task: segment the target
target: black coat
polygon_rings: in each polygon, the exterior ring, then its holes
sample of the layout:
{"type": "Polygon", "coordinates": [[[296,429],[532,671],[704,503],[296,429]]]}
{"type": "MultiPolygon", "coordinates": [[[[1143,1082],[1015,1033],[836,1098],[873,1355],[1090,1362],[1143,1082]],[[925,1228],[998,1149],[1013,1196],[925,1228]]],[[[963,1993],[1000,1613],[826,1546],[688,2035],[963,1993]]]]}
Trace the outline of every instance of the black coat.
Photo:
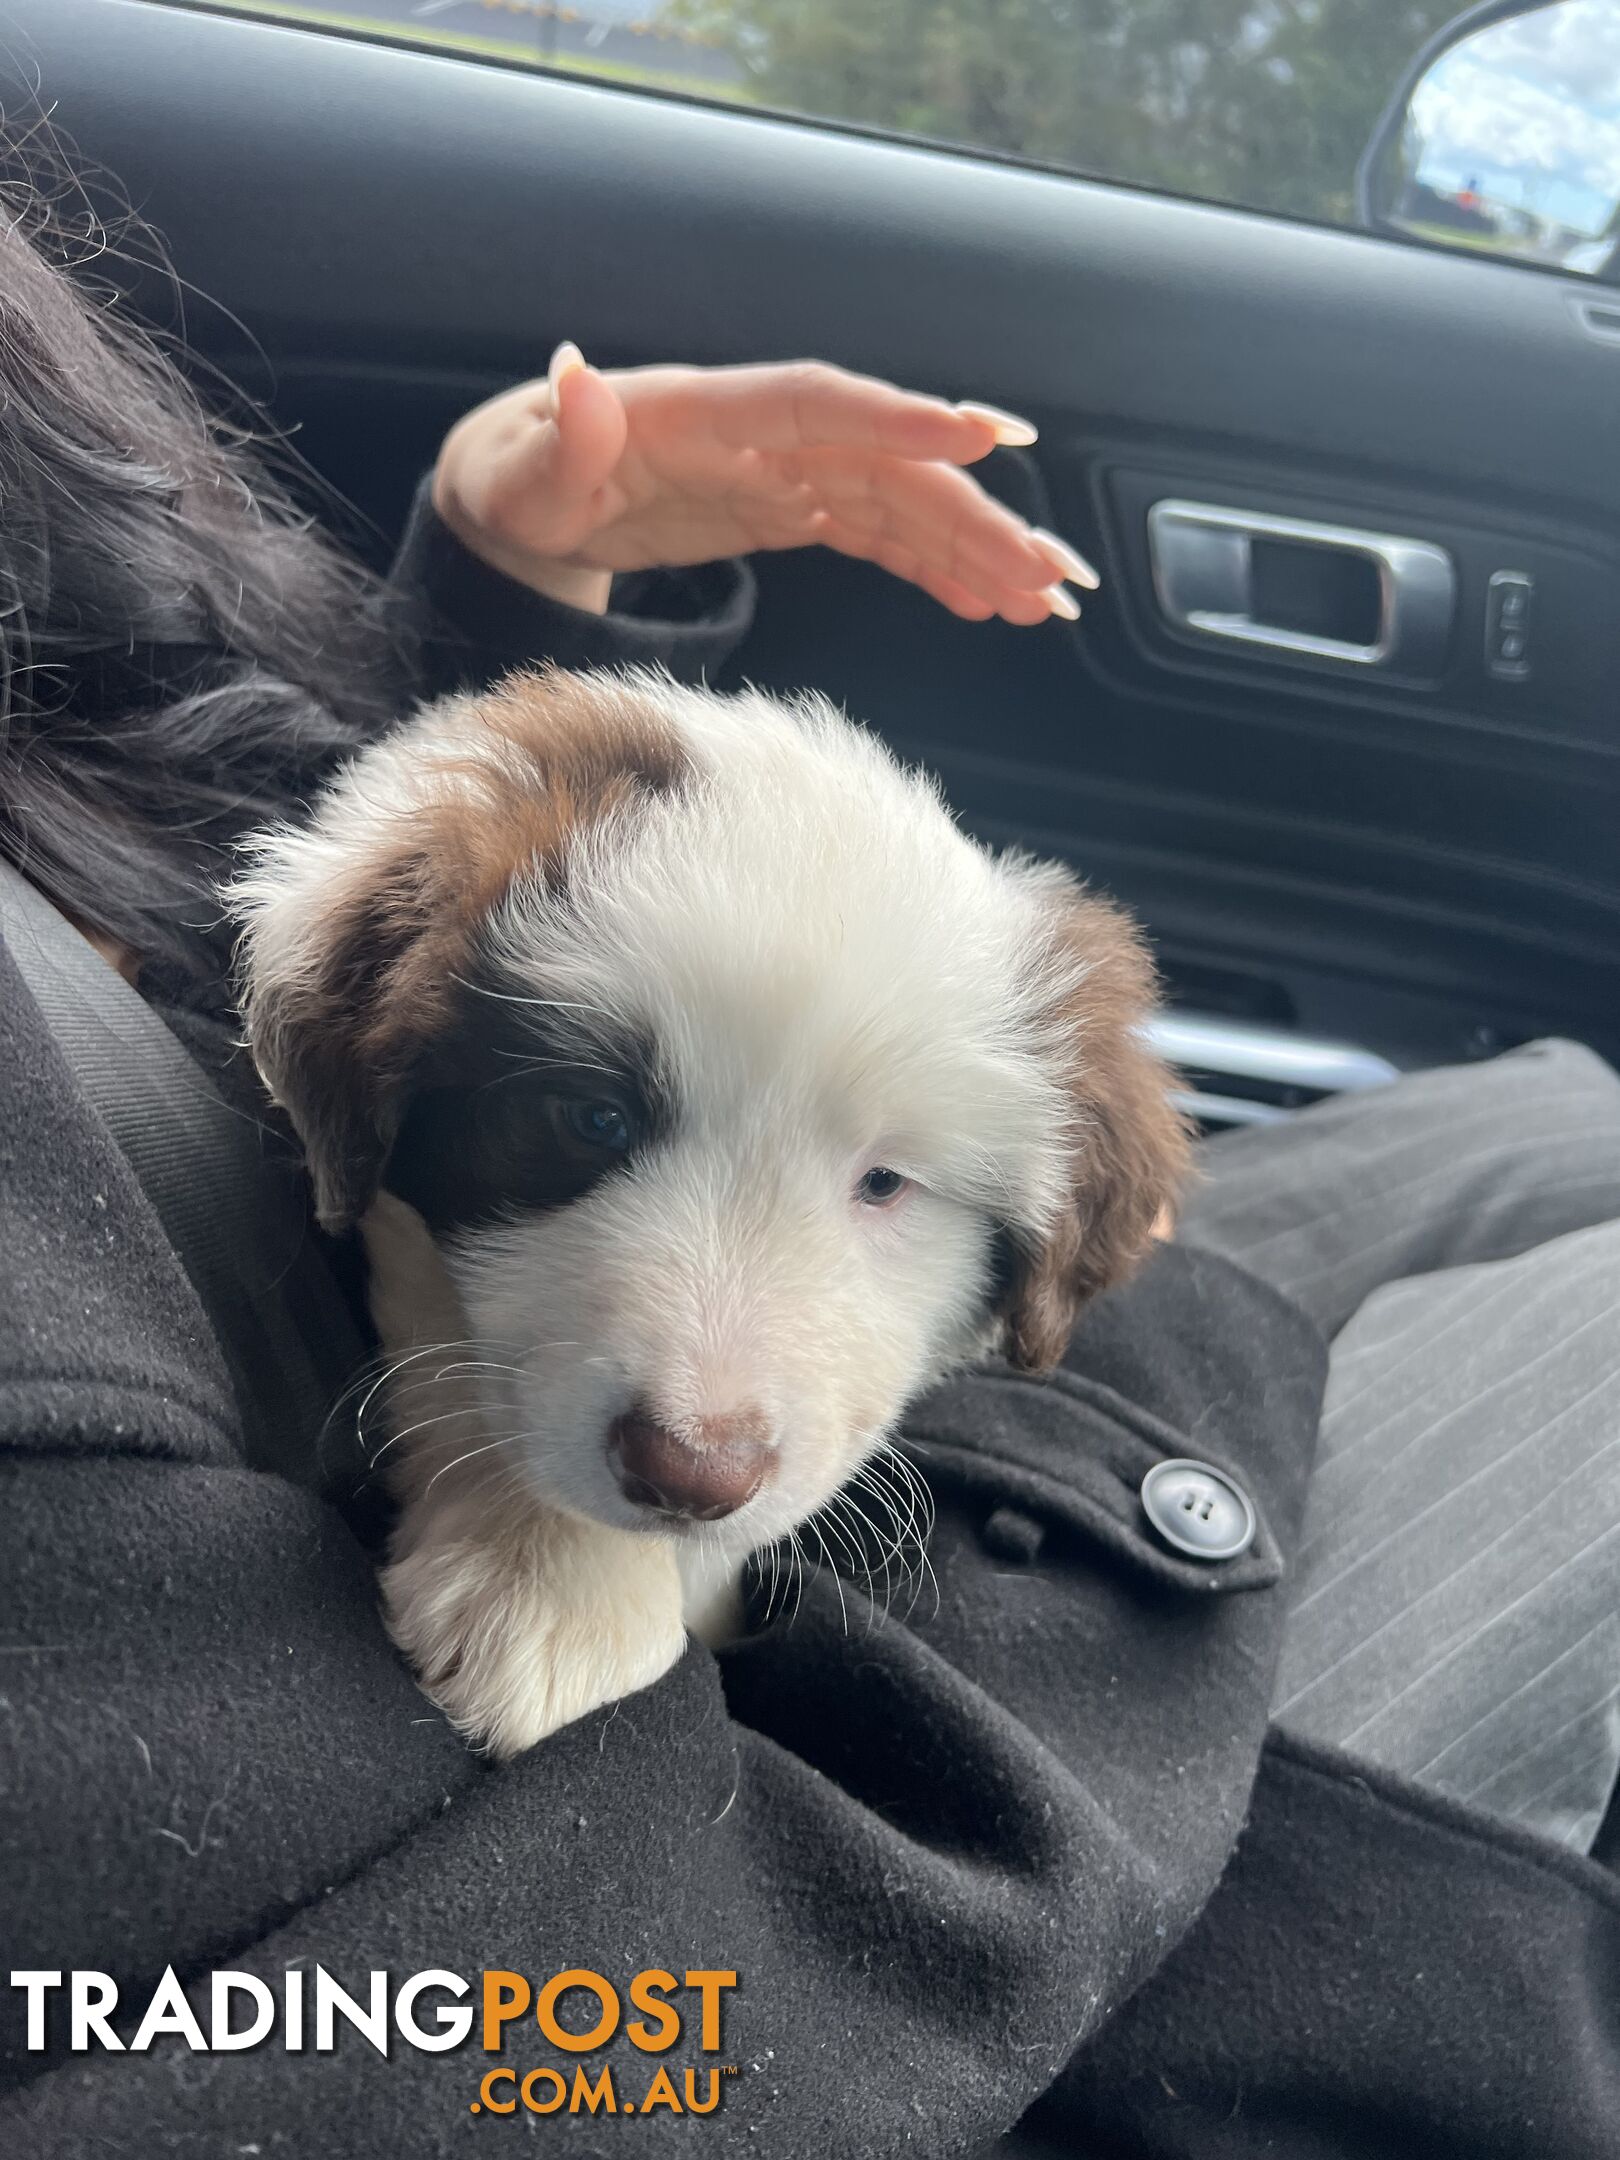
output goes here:
{"type": "MultiPolygon", "coordinates": [[[[333,2052],[70,2051],[59,2002],[42,2053],[27,2049],[21,1992],[0,1996],[0,2153],[426,2156],[531,2132],[582,2153],[634,2151],[684,2136],[707,2151],[834,2160],[1001,2149],[1110,2155],[1611,2154],[1620,2149],[1620,1885],[1602,1869],[1265,1727],[1326,1355],[1301,1313],[1217,1257],[1172,1247],[1084,1319],[1063,1374],[1044,1385],[995,1369],[949,1384],[916,1408],[906,1428],[938,1501],[937,1594],[873,1626],[856,1593],[814,1577],[797,1616],[719,1658],[694,1648],[664,1681],[498,1770],[471,1756],[419,1695],[382,1633],[370,1566],[347,1521],[306,1486],[248,1468],[217,1345],[174,1254],[0,949],[0,1926],[11,1970],[107,1972],[137,2011],[169,1964],[202,2000],[210,1970],[326,1969],[362,1999],[369,1973],[593,1970],[620,1988],[645,1969],[734,1971],[714,2052],[681,2039],[669,2067],[734,2066],[712,2117],[475,2115],[486,2069],[575,2061],[517,2023],[503,2052],[375,2050],[347,2029],[333,2052]],[[1240,1560],[1206,1566],[1161,1546],[1137,1497],[1151,1464],[1186,1453],[1227,1468],[1258,1504],[1260,1537],[1240,1560]]],[[[641,631],[520,603],[420,521],[410,571],[450,601],[487,667],[543,645],[574,661],[633,651],[690,666],[724,645],[698,621],[641,631]]],[[[580,2061],[639,2096],[658,2062],[620,2036],[580,2061]]],[[[699,592],[701,613],[743,619],[746,592],[721,574],[699,592]]]]}

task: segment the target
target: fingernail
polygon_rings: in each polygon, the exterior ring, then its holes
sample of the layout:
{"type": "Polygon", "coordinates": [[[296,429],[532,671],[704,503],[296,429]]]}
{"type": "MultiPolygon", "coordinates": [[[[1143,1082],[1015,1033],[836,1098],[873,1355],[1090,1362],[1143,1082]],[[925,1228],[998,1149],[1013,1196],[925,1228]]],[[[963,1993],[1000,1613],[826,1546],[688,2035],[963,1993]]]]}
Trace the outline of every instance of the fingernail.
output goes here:
{"type": "Polygon", "coordinates": [[[1043,528],[1031,528],[1030,537],[1041,553],[1059,569],[1065,579],[1089,590],[1097,590],[1100,584],[1099,574],[1074,548],[1057,535],[1043,528]]]}
{"type": "Polygon", "coordinates": [[[1063,585],[1053,585],[1045,590],[1043,596],[1054,614],[1068,621],[1077,621],[1081,615],[1081,606],[1063,585]]]}
{"type": "Polygon", "coordinates": [[[1038,431],[1035,426],[1022,418],[990,405],[963,400],[956,408],[961,414],[988,424],[994,429],[996,443],[1006,446],[1027,447],[1038,441],[1038,431]]]}
{"type": "Polygon", "coordinates": [[[557,392],[563,379],[571,373],[584,368],[585,364],[584,357],[577,344],[571,341],[564,341],[558,345],[553,354],[548,369],[548,382],[553,394],[557,392]]]}

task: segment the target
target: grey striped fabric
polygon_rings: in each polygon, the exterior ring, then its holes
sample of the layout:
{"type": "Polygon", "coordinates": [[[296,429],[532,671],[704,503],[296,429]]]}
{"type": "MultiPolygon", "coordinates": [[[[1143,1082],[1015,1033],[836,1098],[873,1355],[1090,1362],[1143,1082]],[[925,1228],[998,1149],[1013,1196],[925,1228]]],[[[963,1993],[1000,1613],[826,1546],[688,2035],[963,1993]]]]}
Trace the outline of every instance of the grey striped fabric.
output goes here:
{"type": "Polygon", "coordinates": [[[1334,1337],[1323,1432],[1274,1706],[1277,1718],[1585,1850],[1594,1838],[1620,1768],[1620,1078],[1578,1046],[1548,1042],[1486,1064],[1421,1075],[1377,1094],[1339,1099],[1282,1127],[1215,1141],[1205,1152],[1209,1178],[1184,1215],[1183,1235],[1226,1251],[1311,1306],[1334,1337]]]}

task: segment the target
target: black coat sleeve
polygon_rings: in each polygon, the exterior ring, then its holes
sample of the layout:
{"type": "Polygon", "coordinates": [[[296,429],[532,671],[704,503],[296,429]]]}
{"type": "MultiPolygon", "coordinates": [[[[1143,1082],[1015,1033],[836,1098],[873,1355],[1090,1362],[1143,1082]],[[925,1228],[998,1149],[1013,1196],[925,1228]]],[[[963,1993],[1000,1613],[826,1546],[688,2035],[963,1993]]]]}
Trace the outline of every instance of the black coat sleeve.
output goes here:
{"type": "Polygon", "coordinates": [[[596,615],[548,598],[506,577],[466,549],[436,514],[426,480],[418,491],[390,581],[415,631],[421,696],[486,686],[513,667],[547,661],[572,669],[619,665],[661,665],[683,681],[698,682],[713,674],[740,641],[752,621],[755,593],[753,574],[741,560],[723,560],[687,569],[642,571],[614,578],[607,614],[596,615]]]}
{"type": "MultiPolygon", "coordinates": [[[[909,1438],[936,1496],[936,1595],[881,1619],[851,1586],[813,1575],[798,1615],[718,1659],[694,1647],[665,1680],[498,1769],[472,1758],[418,1694],[383,1636],[368,1566],[339,1517],[301,1489],[244,1468],[217,1354],[178,1265],[1,953],[0,1128],[0,1914],[11,1968],[109,1972],[139,2005],[169,1963],[200,1991],[219,1965],[279,1976],[320,1963],[363,1998],[368,1973],[523,1971],[735,1970],[719,2058],[733,2067],[704,2149],[776,2156],[946,2155],[1005,2129],[1193,1922],[1223,1868],[1256,1768],[1282,1614],[1276,1578],[1295,1532],[1322,1381],[1321,1345],[1290,1307],[1219,1260],[1171,1249],[1082,1326],[1067,1373],[1045,1387],[994,1371],[957,1381],[918,1407],[909,1438]],[[1156,1550],[1135,1496],[1146,1463],[1186,1452],[1228,1465],[1259,1503],[1262,1537],[1244,1559],[1209,1569],[1156,1550]]],[[[68,2053],[58,2008],[45,2057],[24,2050],[21,1994],[6,1995],[0,2149],[27,2153],[440,2155],[492,2129],[469,2111],[486,2068],[557,2061],[528,2021],[500,2054],[418,2052],[395,2038],[387,2060],[345,2028],[334,2052],[193,2053],[172,2037],[145,2054],[68,2053]]],[[[669,2117],[634,2115],[612,2125],[536,2124],[630,2152],[674,2138],[669,2117]]],[[[605,2049],[621,2096],[637,2097],[655,2065],[618,2038],[605,2049]]],[[[672,2065],[714,2062],[681,2043],[672,2065]]]]}

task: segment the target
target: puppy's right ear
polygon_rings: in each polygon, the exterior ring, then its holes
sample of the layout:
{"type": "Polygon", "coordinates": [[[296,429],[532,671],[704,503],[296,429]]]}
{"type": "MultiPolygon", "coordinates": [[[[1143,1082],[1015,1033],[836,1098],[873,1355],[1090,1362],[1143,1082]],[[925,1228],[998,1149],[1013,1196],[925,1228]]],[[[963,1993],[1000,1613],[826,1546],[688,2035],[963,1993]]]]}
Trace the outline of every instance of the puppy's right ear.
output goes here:
{"type": "Polygon", "coordinates": [[[282,825],[246,843],[243,869],[223,897],[239,925],[239,995],[254,1059],[271,1093],[286,1109],[305,1147],[321,1223],[336,1230],[357,1222],[374,1198],[415,1086],[437,1044],[455,1027],[492,919],[519,878],[557,888],[565,878],[575,841],[639,800],[680,785],[687,761],[668,708],[671,685],[652,676],[620,676],[517,672],[480,698],[446,698],[371,747],[331,783],[308,822],[282,825]]]}
{"type": "Polygon", "coordinates": [[[356,820],[345,834],[330,802],[312,828],[279,827],[250,843],[248,867],[227,895],[243,929],[238,952],[239,988],[251,1052],[266,1087],[287,1112],[304,1146],[320,1224],[335,1231],[358,1222],[375,1196],[417,1075],[434,1042],[453,1025],[459,984],[468,978],[479,920],[464,865],[449,859],[416,824],[368,831],[356,820]]]}

